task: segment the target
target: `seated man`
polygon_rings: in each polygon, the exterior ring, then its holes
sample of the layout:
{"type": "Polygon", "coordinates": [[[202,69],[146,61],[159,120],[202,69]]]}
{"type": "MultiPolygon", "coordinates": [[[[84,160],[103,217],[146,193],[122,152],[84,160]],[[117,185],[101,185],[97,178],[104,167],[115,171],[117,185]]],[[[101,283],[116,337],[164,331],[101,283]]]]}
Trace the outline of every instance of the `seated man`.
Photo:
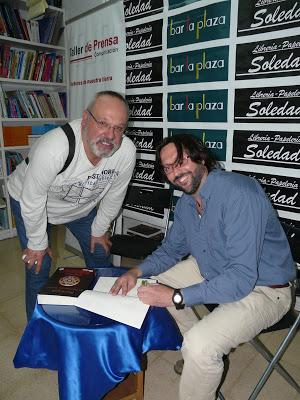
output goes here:
{"type": "Polygon", "coordinates": [[[291,303],[291,293],[290,282],[295,276],[295,269],[288,242],[275,211],[263,189],[255,179],[234,173],[221,171],[203,144],[191,135],[183,134],[165,139],[157,150],[157,160],[166,179],[185,193],[176,204],[174,222],[161,246],[136,268],[130,270],[119,278],[111,289],[112,294],[126,294],[135,285],[137,277],[158,276],[160,284],[146,286],[139,289],[139,297],[142,302],[153,306],[166,307],[173,305],[179,310],[191,305],[214,303],[220,304],[212,313],[194,324],[192,328],[185,333],[182,351],[184,362],[180,385],[180,400],[212,400],[216,398],[216,391],[220,383],[223,371],[223,355],[229,353],[231,349],[254,338],[259,332],[277,322],[289,310],[291,303]],[[185,255],[192,255],[186,261],[178,263],[185,255]]]}

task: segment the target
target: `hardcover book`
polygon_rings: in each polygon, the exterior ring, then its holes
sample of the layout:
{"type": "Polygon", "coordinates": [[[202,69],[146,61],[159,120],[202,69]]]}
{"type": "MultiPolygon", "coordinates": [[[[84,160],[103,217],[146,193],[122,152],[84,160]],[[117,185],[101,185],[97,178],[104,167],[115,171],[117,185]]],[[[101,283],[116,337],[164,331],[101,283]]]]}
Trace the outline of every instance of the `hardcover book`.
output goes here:
{"type": "Polygon", "coordinates": [[[83,268],[62,267],[57,269],[47,282],[41,289],[37,297],[38,302],[39,304],[76,305],[77,297],[84,291],[92,287],[94,279],[94,270],[83,268]]]}

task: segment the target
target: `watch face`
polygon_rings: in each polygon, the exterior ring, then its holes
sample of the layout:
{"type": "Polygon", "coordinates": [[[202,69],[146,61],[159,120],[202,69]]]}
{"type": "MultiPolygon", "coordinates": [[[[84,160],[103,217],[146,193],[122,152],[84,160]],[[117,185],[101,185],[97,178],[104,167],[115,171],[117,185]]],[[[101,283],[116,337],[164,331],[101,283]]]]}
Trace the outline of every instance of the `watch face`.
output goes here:
{"type": "Polygon", "coordinates": [[[182,296],[178,293],[175,294],[173,299],[174,303],[179,304],[182,300],[182,296]]]}

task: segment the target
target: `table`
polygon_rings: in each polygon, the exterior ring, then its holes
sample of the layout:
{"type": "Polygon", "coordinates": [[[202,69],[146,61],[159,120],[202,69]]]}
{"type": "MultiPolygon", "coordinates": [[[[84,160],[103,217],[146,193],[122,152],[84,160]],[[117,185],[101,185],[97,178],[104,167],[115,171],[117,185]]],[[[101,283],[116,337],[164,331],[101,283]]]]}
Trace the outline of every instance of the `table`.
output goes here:
{"type": "Polygon", "coordinates": [[[73,306],[62,306],[46,305],[42,306],[37,304],[32,317],[25,329],[14,358],[14,367],[44,368],[58,371],[58,379],[60,400],[99,400],[117,384],[123,380],[130,372],[137,372],[141,370],[141,359],[143,354],[151,350],[177,350],[181,348],[182,337],[176,323],[166,309],[162,308],[150,307],[148,313],[140,330],[73,306]]]}

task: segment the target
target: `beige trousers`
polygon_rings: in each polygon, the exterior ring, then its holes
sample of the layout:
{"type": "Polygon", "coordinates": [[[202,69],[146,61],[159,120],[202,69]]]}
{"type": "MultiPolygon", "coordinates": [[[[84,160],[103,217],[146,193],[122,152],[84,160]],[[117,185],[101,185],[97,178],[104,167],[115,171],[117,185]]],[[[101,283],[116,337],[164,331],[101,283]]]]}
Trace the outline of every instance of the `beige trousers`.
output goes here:
{"type": "MultiPolygon", "coordinates": [[[[193,326],[183,333],[184,339],[182,349],[184,365],[180,383],[180,400],[216,400],[216,392],[221,380],[223,372],[223,355],[229,353],[231,349],[254,338],[259,332],[277,322],[289,309],[291,305],[291,288],[274,289],[258,285],[250,294],[241,300],[220,305],[212,312],[199,321],[193,320],[193,326]]],[[[194,257],[180,263],[157,277],[158,281],[173,287],[182,288],[200,282],[204,279],[200,274],[194,257]]],[[[172,314],[176,320],[179,315],[179,328],[182,323],[183,313],[187,313],[187,326],[192,319],[192,310],[188,308],[178,311],[173,309],[172,314]]]]}

